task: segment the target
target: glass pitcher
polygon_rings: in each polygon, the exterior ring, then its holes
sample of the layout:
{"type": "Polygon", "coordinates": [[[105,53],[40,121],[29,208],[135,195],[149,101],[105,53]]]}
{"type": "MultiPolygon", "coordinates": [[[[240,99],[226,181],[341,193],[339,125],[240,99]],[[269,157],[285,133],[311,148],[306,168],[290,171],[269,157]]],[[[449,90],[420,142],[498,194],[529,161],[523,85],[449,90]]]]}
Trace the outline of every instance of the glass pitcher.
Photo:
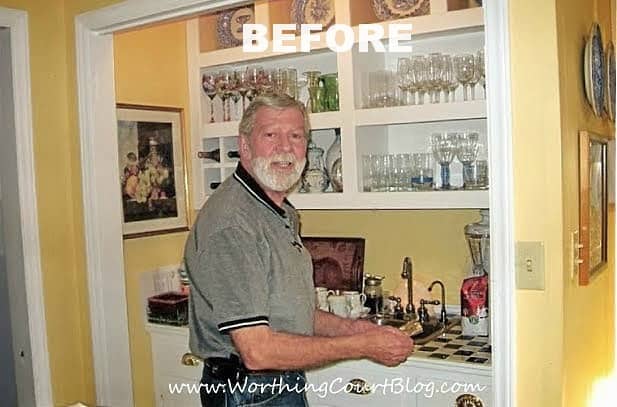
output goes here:
{"type": "Polygon", "coordinates": [[[324,165],[323,157],[324,153],[323,149],[317,146],[311,141],[307,149],[307,159],[308,163],[307,168],[303,176],[303,191],[310,193],[323,192],[327,189],[329,182],[324,165]]]}

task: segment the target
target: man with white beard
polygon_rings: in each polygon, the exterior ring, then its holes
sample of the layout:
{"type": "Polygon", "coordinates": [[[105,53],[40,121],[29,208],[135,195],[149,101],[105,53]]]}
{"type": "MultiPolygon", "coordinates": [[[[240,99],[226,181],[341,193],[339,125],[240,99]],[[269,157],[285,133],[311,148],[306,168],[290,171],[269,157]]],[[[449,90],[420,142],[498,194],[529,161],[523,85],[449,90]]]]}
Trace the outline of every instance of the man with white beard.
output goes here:
{"type": "Polygon", "coordinates": [[[406,360],[413,349],[413,341],[399,330],[389,327],[378,327],[366,321],[345,319],[316,309],[310,255],[301,243],[298,214],[285,197],[299,181],[304,167],[309,131],[308,116],[302,104],[287,95],[257,97],[245,111],[239,127],[240,162],[235,173],[223,182],[202,208],[188,237],[185,249],[185,260],[190,281],[190,348],[192,353],[204,359],[201,398],[203,406],[306,406],[304,370],[340,360],[366,358],[388,366],[394,366],[406,360]]]}

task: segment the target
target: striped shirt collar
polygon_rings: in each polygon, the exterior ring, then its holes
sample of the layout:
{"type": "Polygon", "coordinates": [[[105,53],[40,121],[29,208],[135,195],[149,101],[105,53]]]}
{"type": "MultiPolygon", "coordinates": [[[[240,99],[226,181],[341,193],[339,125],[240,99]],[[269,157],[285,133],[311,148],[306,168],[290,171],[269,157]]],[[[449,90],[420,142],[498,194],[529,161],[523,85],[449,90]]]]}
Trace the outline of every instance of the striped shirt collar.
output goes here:
{"type": "MultiPolygon", "coordinates": [[[[284,218],[286,218],[286,214],[285,210],[274,203],[248,171],[239,163],[233,177],[257,200],[275,213],[284,218]]],[[[293,208],[293,206],[285,197],[283,203],[293,208]]]]}

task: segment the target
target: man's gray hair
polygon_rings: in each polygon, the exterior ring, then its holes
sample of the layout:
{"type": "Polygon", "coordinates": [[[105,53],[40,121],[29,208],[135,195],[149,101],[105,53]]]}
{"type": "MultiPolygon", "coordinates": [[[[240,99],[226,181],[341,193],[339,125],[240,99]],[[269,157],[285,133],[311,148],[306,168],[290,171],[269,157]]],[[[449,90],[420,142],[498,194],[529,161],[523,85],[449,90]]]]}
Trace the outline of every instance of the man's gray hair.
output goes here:
{"type": "Polygon", "coordinates": [[[267,107],[280,110],[291,108],[297,109],[302,113],[304,120],[304,128],[305,136],[308,140],[310,133],[310,129],[309,116],[303,103],[285,94],[269,94],[256,97],[248,106],[243,115],[239,125],[239,134],[249,138],[252,133],[255,119],[258,110],[263,107],[267,107]]]}

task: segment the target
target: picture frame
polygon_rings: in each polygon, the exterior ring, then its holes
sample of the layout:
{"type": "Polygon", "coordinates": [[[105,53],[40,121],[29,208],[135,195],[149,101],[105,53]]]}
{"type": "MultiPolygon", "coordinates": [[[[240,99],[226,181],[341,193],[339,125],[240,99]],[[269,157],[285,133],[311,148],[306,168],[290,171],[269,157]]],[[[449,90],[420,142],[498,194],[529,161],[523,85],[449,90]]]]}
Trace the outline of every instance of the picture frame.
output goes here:
{"type": "Polygon", "coordinates": [[[116,104],[118,135],[118,155],[120,175],[120,188],[123,212],[123,238],[128,239],[166,233],[188,231],[188,204],[187,193],[188,189],[185,163],[183,135],[183,112],[182,108],[124,104],[116,104]]]}
{"type": "Polygon", "coordinates": [[[606,267],[608,256],[608,158],[608,148],[609,140],[603,136],[587,131],[579,131],[579,220],[580,244],[579,285],[587,285],[592,277],[606,267]]]}

